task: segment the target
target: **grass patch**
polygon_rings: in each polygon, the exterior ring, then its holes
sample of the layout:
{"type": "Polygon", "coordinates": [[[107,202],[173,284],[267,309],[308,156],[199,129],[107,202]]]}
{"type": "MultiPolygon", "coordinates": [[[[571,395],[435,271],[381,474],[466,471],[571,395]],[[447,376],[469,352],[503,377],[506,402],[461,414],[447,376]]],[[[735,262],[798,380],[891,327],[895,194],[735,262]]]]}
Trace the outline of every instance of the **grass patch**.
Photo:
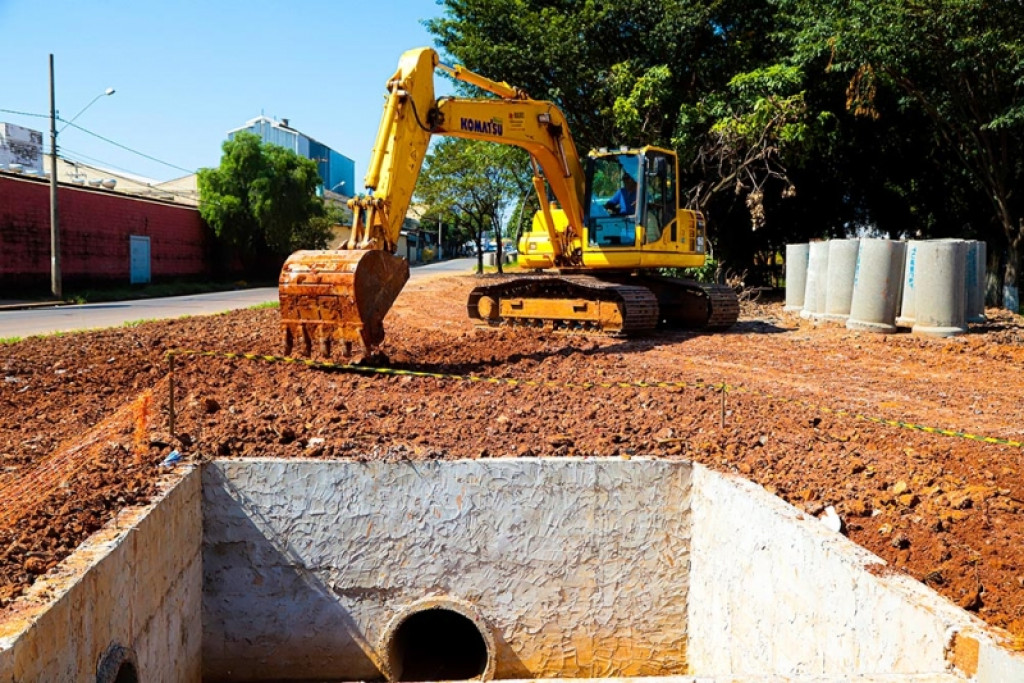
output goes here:
{"type": "Polygon", "coordinates": [[[147,323],[153,322],[157,322],[158,319],[154,318],[148,319],[143,319],[127,321],[123,322],[121,326],[127,328],[132,328],[140,326],[147,323]]]}
{"type": "Polygon", "coordinates": [[[6,345],[13,344],[21,342],[24,338],[15,336],[16,337],[12,337],[0,338],[0,345],[6,345]]]}
{"type": "Polygon", "coordinates": [[[268,301],[262,303],[253,305],[249,307],[248,306],[249,310],[276,309],[280,307],[280,301],[268,301]]]}
{"type": "Polygon", "coordinates": [[[200,294],[276,285],[276,281],[272,283],[224,282],[195,281],[182,281],[142,285],[99,287],[77,290],[72,290],[66,294],[65,299],[77,304],[106,302],[200,294]]]}

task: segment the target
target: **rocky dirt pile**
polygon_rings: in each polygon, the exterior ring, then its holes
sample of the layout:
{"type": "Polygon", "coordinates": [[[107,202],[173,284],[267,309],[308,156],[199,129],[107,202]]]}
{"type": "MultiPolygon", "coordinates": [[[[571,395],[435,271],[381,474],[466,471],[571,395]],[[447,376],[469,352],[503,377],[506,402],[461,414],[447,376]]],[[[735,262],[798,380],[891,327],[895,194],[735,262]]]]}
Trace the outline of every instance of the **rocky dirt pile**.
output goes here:
{"type": "Polygon", "coordinates": [[[0,488],[31,480],[18,505],[0,503],[0,610],[126,504],[151,496],[164,458],[175,448],[189,458],[229,456],[330,457],[400,460],[504,457],[649,455],[693,460],[752,479],[814,516],[834,505],[849,537],[990,623],[1024,636],[1024,448],[914,429],[936,427],[1004,441],[1024,441],[1024,328],[1020,318],[1003,317],[958,339],[880,336],[805,322],[775,304],[747,306],[738,326],[728,334],[659,333],[643,339],[592,338],[523,330],[476,330],[465,317],[465,297],[478,278],[459,277],[410,283],[387,319],[386,362],[398,369],[519,381],[499,383],[325,370],[284,363],[199,356],[176,358],[176,439],[167,434],[167,349],[279,354],[278,311],[253,310],[57,337],[29,339],[0,349],[0,488]],[[81,436],[102,422],[105,435],[80,448],[81,436]],[[58,469],[44,464],[54,459],[77,466],[58,469]],[[135,400],[151,388],[152,398],[135,400]]]}

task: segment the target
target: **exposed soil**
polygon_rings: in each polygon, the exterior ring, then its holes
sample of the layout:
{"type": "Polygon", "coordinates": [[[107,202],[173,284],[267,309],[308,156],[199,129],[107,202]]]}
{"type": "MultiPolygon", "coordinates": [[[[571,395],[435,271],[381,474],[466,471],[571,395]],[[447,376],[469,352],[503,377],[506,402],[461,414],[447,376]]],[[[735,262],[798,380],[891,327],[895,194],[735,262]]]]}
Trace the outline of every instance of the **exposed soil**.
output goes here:
{"type": "Polygon", "coordinates": [[[466,276],[410,283],[387,318],[384,352],[391,368],[545,382],[537,385],[330,371],[293,364],[209,356],[176,357],[176,440],[167,433],[167,349],[276,354],[282,349],[276,309],[251,310],[58,337],[34,338],[0,348],[0,542],[0,610],[9,609],[14,598],[121,508],[154,495],[162,461],[175,447],[189,459],[220,456],[345,457],[368,459],[442,459],[495,457],[651,455],[690,459],[750,478],[813,515],[834,505],[850,538],[979,616],[1024,638],[1024,451],[1022,447],[929,433],[872,420],[896,421],[1024,442],[1024,320],[989,310],[996,320],[954,340],[855,333],[838,326],[816,326],[782,310],[781,304],[745,305],[740,324],[726,334],[660,333],[641,339],[594,338],[519,329],[479,330],[465,316],[466,294],[480,280],[466,276]],[[579,388],[580,383],[621,383],[629,386],[579,388]],[[676,383],[666,387],[634,385],[657,382],[676,383]]]}

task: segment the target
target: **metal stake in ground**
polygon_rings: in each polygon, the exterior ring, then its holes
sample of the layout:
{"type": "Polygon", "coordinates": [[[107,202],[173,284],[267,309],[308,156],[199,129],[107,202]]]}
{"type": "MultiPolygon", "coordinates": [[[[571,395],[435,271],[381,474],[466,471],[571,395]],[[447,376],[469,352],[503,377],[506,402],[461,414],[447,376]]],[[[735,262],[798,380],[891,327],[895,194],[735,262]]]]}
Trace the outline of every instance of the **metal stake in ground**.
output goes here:
{"type": "Polygon", "coordinates": [[[169,386],[169,398],[168,402],[169,422],[169,433],[172,440],[175,438],[175,409],[174,396],[175,390],[174,373],[175,365],[173,352],[168,354],[169,376],[168,382],[169,386]]]}
{"type": "Polygon", "coordinates": [[[725,425],[726,411],[726,383],[724,380],[721,385],[721,426],[723,429],[725,425]]]}

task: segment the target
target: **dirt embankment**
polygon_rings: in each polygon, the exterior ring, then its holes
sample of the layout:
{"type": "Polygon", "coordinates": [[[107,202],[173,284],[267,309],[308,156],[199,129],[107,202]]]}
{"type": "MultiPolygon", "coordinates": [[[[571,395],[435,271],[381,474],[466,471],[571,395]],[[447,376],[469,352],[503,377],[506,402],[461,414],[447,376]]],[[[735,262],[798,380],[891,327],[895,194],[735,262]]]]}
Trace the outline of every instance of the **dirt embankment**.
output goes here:
{"type": "Polygon", "coordinates": [[[1024,442],[1024,329],[1019,318],[1004,317],[957,339],[881,336],[810,324],[773,306],[746,306],[740,324],[728,334],[659,333],[643,339],[592,338],[523,330],[476,330],[465,318],[464,301],[476,278],[460,277],[410,283],[386,321],[388,336],[384,349],[392,368],[541,382],[535,385],[334,372],[281,363],[183,355],[176,362],[177,442],[167,434],[167,349],[279,354],[277,310],[254,310],[21,342],[0,349],[0,488],[13,495],[0,505],[0,610],[126,504],[152,496],[162,460],[176,447],[189,458],[246,455],[396,459],[649,455],[690,459],[749,478],[813,514],[834,505],[852,539],[994,625],[1024,635],[1024,448],[888,425],[897,422],[1024,442]],[[83,447],[80,437],[99,423],[103,428],[83,447]]]}

